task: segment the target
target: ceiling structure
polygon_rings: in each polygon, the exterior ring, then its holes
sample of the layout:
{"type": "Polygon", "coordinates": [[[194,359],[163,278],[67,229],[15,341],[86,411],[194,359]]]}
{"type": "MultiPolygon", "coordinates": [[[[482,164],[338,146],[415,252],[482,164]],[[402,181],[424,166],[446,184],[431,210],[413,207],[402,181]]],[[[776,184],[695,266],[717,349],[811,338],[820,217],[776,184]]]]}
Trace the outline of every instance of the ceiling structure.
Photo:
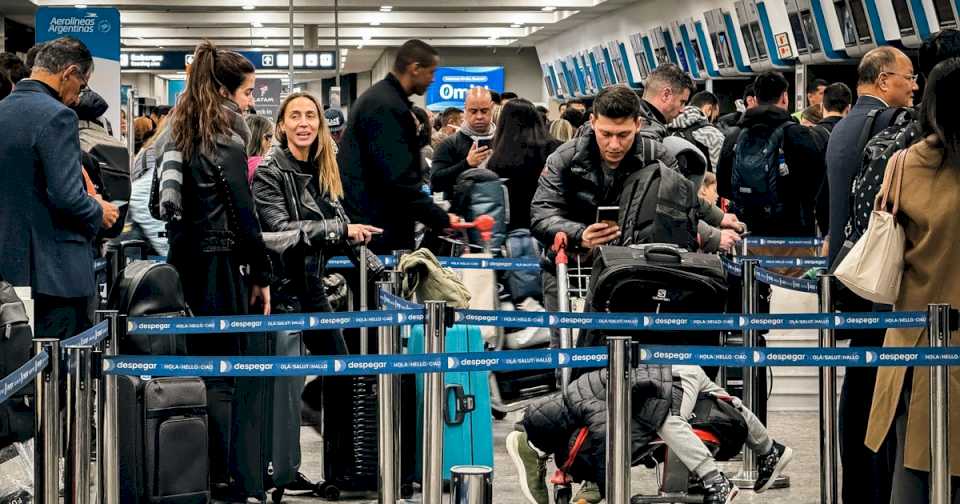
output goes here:
{"type": "MultiPolygon", "coordinates": [[[[341,70],[346,73],[370,70],[385,48],[398,46],[409,38],[419,38],[437,47],[527,47],[627,4],[632,0],[337,0],[339,34],[335,29],[334,0],[293,0],[293,49],[333,49],[338,34],[341,51],[341,70]]],[[[33,11],[40,6],[102,6],[119,8],[121,16],[121,41],[124,50],[191,50],[202,38],[210,39],[219,46],[241,49],[260,48],[286,49],[289,44],[290,0],[0,0],[0,13],[21,23],[33,25],[33,11]]]]}

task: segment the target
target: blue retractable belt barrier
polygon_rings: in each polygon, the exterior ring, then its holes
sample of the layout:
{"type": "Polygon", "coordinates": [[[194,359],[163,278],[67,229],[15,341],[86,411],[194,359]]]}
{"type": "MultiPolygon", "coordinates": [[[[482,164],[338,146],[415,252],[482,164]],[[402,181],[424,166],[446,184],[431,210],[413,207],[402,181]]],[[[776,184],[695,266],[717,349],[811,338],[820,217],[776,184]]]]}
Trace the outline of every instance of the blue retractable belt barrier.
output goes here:
{"type": "MultiPolygon", "coordinates": [[[[540,271],[539,259],[534,257],[514,258],[479,258],[457,257],[437,257],[441,266],[458,269],[479,269],[505,271],[540,271]]],[[[347,257],[333,257],[327,262],[327,267],[333,269],[347,269],[355,267],[347,257]]],[[[395,266],[395,258],[391,256],[378,256],[385,266],[390,267],[395,266]]]]}
{"type": "MultiPolygon", "coordinates": [[[[539,327],[617,330],[692,331],[794,329],[843,329],[926,328],[927,312],[905,312],[826,314],[813,313],[740,315],[735,314],[654,313],[534,312],[478,310],[455,310],[454,323],[500,327],[539,327]]],[[[309,330],[421,324],[424,319],[422,308],[404,300],[404,308],[378,311],[236,316],[222,317],[133,318],[128,320],[128,332],[132,334],[189,334],[238,333],[264,331],[309,330]]]]}
{"type": "Polygon", "coordinates": [[[0,405],[4,402],[28,383],[46,367],[49,358],[47,352],[41,352],[35,356],[24,364],[11,374],[0,379],[0,405]]]}
{"type": "Polygon", "coordinates": [[[115,374],[162,376],[271,376],[405,374],[435,372],[511,371],[515,370],[552,369],[563,367],[601,367],[607,364],[607,351],[605,347],[561,350],[524,350],[489,352],[348,356],[322,357],[159,357],[127,356],[107,357],[104,371],[115,374]]]}
{"type": "Polygon", "coordinates": [[[109,333],[108,321],[104,320],[92,327],[75,336],[62,341],[61,344],[62,347],[80,346],[92,346],[100,343],[109,333]]]}
{"type": "Polygon", "coordinates": [[[735,256],[730,259],[738,264],[746,259],[757,260],[760,267],[767,268],[793,268],[797,267],[808,268],[826,268],[828,261],[826,257],[818,256],[798,256],[794,257],[780,256],[735,256]]]}
{"type": "Polygon", "coordinates": [[[784,247],[815,247],[823,244],[823,240],[819,238],[791,237],[756,237],[750,236],[746,238],[748,246],[784,247]]]}
{"type": "MultiPolygon", "coordinates": [[[[163,357],[127,356],[107,357],[104,366],[106,373],[125,375],[170,376],[272,376],[410,374],[436,372],[508,371],[545,369],[602,367],[607,365],[607,350],[604,346],[564,350],[527,350],[457,353],[311,357],[163,357]]],[[[739,348],[696,346],[646,346],[640,348],[640,363],[655,365],[699,365],[743,367],[790,366],[815,367],[960,366],[960,349],[899,347],[881,348],[739,348]]]]}
{"type": "MultiPolygon", "coordinates": [[[[818,285],[817,281],[808,279],[791,277],[778,274],[763,268],[756,268],[756,277],[758,281],[766,284],[800,292],[814,293],[818,293],[818,285]]],[[[721,260],[723,267],[728,274],[734,276],[742,276],[742,266],[739,262],[722,257],[721,260]]]]}

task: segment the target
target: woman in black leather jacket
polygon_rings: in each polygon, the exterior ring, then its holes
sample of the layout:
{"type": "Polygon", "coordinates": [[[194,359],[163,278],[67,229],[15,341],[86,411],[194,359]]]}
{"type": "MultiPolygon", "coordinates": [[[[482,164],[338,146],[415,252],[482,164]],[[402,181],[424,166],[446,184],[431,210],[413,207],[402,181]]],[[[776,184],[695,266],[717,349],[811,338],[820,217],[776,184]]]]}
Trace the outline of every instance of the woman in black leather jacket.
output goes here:
{"type": "MultiPolygon", "coordinates": [[[[158,190],[151,199],[153,215],[167,222],[169,245],[168,262],[178,269],[187,302],[195,315],[243,315],[255,310],[266,315],[270,313],[270,289],[272,266],[262,235],[246,176],[245,138],[250,135],[240,114],[253,103],[252,93],[255,79],[254,66],[240,54],[219,49],[205,41],[197,47],[189,73],[188,85],[173,113],[170,140],[157,151],[162,152],[158,190]]],[[[228,495],[255,495],[263,491],[259,467],[261,456],[258,444],[261,416],[255,408],[263,404],[263,378],[206,377],[208,403],[210,468],[215,499],[234,500],[228,495]]],[[[237,334],[191,335],[187,341],[189,355],[261,355],[266,339],[260,334],[237,334]]]]}
{"type": "MultiPolygon", "coordinates": [[[[254,175],[253,190],[260,222],[265,232],[276,233],[298,230],[300,235],[282,251],[273,298],[275,311],[295,313],[332,311],[322,284],[326,260],[335,255],[345,254],[358,261],[359,244],[368,242],[380,229],[365,224],[351,224],[340,203],[343,193],[334,145],[319,102],[311,94],[299,92],[288,95],[279,110],[275,136],[278,142],[264,158],[254,175]]],[[[345,354],[347,349],[340,331],[318,331],[305,335],[305,344],[313,355],[345,354]]],[[[368,263],[375,268],[382,269],[375,255],[368,254],[368,263]]]]}

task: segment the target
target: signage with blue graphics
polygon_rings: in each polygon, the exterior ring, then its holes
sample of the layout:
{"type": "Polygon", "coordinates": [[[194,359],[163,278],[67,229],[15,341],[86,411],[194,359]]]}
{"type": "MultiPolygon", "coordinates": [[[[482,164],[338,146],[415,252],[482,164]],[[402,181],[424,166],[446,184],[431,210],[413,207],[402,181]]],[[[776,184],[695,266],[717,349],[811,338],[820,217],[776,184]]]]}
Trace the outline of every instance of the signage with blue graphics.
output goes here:
{"type": "Polygon", "coordinates": [[[118,9],[110,8],[40,7],[35,15],[36,39],[37,44],[67,36],[73,37],[83,42],[91,52],[94,62],[93,72],[88,83],[89,87],[103,97],[109,107],[105,115],[108,121],[112,124],[115,135],[119,138],[120,132],[121,85],[120,72],[120,17],[118,9]]]}
{"type": "MultiPolygon", "coordinates": [[[[152,51],[148,52],[124,52],[118,56],[122,69],[165,70],[184,70],[188,64],[192,63],[193,52],[181,51],[152,51]]],[[[295,69],[334,69],[334,51],[312,51],[308,52],[294,52],[293,61],[295,69]]],[[[271,69],[286,70],[289,66],[289,54],[285,52],[239,51],[239,53],[252,62],[257,69],[271,69]]]]}
{"type": "Polygon", "coordinates": [[[504,67],[439,67],[436,71],[434,81],[427,90],[426,99],[427,106],[430,110],[439,111],[452,107],[463,109],[467,92],[474,87],[484,87],[497,92],[504,92],[504,67]]]}

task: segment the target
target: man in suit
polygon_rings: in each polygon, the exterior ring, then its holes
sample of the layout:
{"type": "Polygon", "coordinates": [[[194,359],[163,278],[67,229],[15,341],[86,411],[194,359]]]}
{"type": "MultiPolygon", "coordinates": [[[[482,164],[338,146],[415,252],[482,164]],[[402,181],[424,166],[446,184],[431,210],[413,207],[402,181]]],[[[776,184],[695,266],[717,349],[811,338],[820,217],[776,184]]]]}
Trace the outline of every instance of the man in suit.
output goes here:
{"type": "Polygon", "coordinates": [[[420,222],[438,233],[460,219],[435,204],[429,194],[423,192],[421,154],[416,122],[408,97],[415,94],[422,95],[432,82],[439,58],[435,49],[420,40],[411,40],[404,43],[398,51],[391,73],[360,96],[350,111],[350,119],[342,139],[338,159],[345,192],[343,203],[348,216],[355,222],[365,222],[383,229],[383,234],[374,238],[368,247],[376,253],[390,253],[394,250],[413,249],[415,245],[415,222],[420,222]]]}
{"type": "Polygon", "coordinates": [[[5,125],[4,135],[0,135],[0,201],[0,242],[4,250],[0,258],[0,276],[14,285],[31,287],[35,306],[35,333],[37,337],[67,338],[91,326],[87,300],[95,293],[92,242],[101,226],[107,228],[117,220],[118,212],[115,206],[87,193],[82,173],[77,114],[68,107],[78,102],[80,91],[86,87],[93,69],[93,58],[85,45],[76,39],[65,37],[47,43],[38,54],[30,77],[19,82],[14,92],[0,103],[0,123],[5,125]]]}
{"type": "MultiPolygon", "coordinates": [[[[861,165],[860,139],[870,110],[912,106],[913,94],[917,89],[916,78],[911,60],[900,50],[890,47],[881,47],[870,51],[862,59],[858,69],[859,74],[857,92],[859,98],[846,117],[838,122],[831,133],[826,152],[826,161],[830,203],[829,214],[829,256],[832,264],[844,241],[844,229],[850,214],[849,202],[852,182],[861,165]]],[[[877,369],[849,367],[846,371],[839,406],[839,434],[841,462],[843,473],[841,485],[843,501],[876,504],[889,503],[895,448],[887,445],[876,454],[865,447],[864,443],[877,369]]],[[[852,347],[882,346],[885,330],[840,332],[837,336],[850,338],[852,347]]],[[[871,137],[887,127],[892,119],[892,110],[878,114],[869,133],[871,137]]]]}

